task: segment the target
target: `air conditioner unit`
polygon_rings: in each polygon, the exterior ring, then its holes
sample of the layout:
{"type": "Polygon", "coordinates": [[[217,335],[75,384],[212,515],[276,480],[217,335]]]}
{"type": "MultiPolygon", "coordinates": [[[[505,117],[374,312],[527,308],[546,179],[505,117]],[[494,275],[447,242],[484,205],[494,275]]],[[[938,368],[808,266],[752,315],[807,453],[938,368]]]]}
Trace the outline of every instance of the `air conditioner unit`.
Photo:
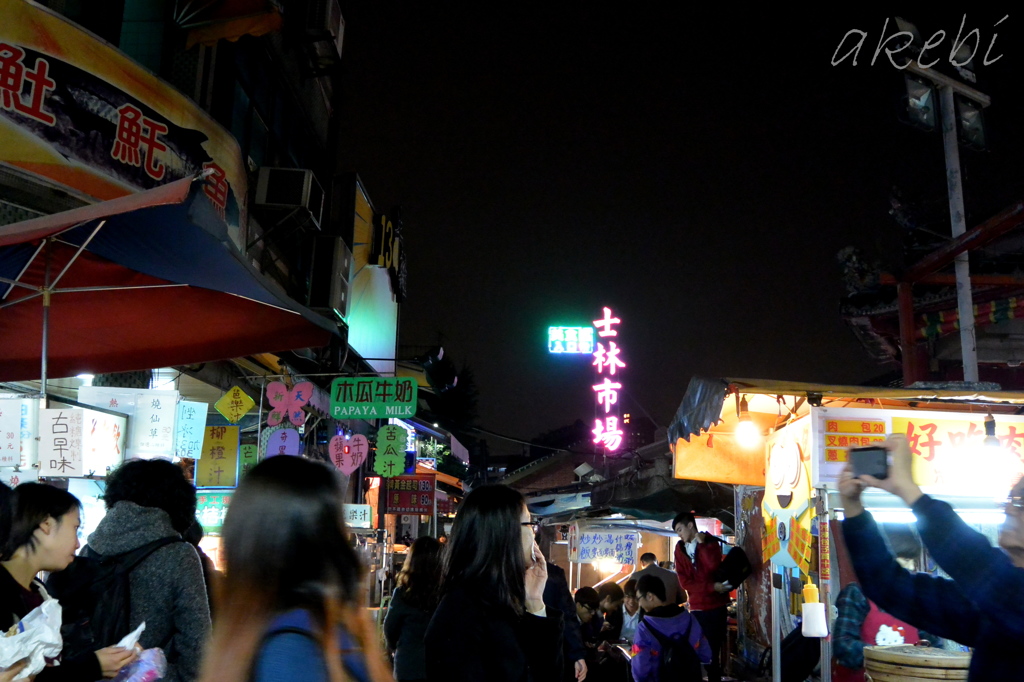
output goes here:
{"type": "Polygon", "coordinates": [[[317,241],[313,261],[313,265],[308,302],[308,307],[322,313],[335,316],[343,320],[347,319],[349,311],[351,283],[353,267],[352,253],[342,238],[319,235],[317,241]]]}
{"type": "Polygon", "coordinates": [[[331,283],[329,303],[331,309],[343,320],[347,319],[349,310],[353,259],[352,253],[341,238],[335,238],[334,266],[331,283]]]}
{"type": "Polygon", "coordinates": [[[260,167],[257,184],[255,202],[257,206],[275,208],[306,208],[319,229],[322,217],[324,198],[324,192],[311,170],[267,167],[260,167]]]}
{"type": "Polygon", "coordinates": [[[307,6],[306,32],[315,42],[331,42],[335,51],[335,58],[340,59],[343,45],[345,25],[338,0],[309,0],[307,6]]]}

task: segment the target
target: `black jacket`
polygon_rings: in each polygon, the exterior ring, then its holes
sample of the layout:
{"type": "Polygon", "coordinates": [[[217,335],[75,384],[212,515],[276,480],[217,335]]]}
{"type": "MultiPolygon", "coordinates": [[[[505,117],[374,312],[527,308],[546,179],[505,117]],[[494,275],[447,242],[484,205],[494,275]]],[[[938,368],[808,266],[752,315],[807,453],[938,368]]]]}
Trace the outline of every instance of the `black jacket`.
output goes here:
{"type": "MultiPolygon", "coordinates": [[[[58,666],[46,667],[35,677],[36,682],[79,682],[85,680],[94,682],[102,679],[102,671],[97,657],[93,654],[86,654],[75,659],[64,661],[58,666]]],[[[0,632],[6,631],[23,618],[32,610],[26,602],[24,590],[4,567],[0,567],[0,632]]],[[[39,584],[34,581],[32,586],[34,592],[39,593],[39,584]]]]}
{"type": "Polygon", "coordinates": [[[569,590],[564,570],[555,564],[547,562],[548,577],[543,594],[543,601],[547,607],[559,610],[563,615],[563,633],[564,639],[563,652],[565,660],[570,667],[574,666],[575,662],[586,658],[586,649],[584,645],[574,600],[569,590]]]}
{"type": "Polygon", "coordinates": [[[501,613],[496,608],[488,606],[462,586],[453,589],[443,597],[428,626],[425,639],[427,679],[434,682],[560,682],[562,674],[562,612],[548,607],[545,618],[528,614],[517,616],[511,613],[501,613]]]}
{"type": "Polygon", "coordinates": [[[415,607],[406,601],[404,588],[400,587],[394,591],[384,622],[383,628],[388,650],[394,652],[394,674],[396,681],[421,679],[426,677],[424,636],[433,611],[415,607]]]}

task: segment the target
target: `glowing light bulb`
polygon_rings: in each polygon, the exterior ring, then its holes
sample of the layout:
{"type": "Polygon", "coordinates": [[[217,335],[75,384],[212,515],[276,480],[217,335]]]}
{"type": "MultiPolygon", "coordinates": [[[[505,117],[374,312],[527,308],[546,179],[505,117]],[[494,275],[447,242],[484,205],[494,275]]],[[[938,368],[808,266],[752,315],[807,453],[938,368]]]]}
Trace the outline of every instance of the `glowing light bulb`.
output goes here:
{"type": "Polygon", "coordinates": [[[761,445],[763,441],[763,435],[755,424],[749,420],[738,422],[735,432],[735,436],[738,443],[744,448],[749,449],[753,449],[761,445]]]}
{"type": "Polygon", "coordinates": [[[760,446],[763,442],[763,435],[760,429],[752,420],[749,413],[747,400],[745,398],[740,401],[738,417],[738,422],[735,431],[735,437],[740,446],[746,449],[754,449],[760,446]]]}

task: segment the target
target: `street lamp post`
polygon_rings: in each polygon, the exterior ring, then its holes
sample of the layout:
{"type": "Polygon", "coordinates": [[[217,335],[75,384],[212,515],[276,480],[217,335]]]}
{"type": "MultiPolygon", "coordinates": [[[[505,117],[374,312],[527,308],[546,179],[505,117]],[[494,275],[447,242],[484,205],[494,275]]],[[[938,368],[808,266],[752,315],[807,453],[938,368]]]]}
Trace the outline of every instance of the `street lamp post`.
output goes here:
{"type": "MultiPolygon", "coordinates": [[[[929,68],[921,67],[917,61],[910,61],[906,71],[928,80],[939,90],[941,124],[946,170],[947,188],[952,235],[955,239],[966,232],[966,221],[964,209],[957,129],[957,116],[954,95],[959,95],[986,107],[991,103],[991,99],[983,93],[955,79],[929,68]]],[[[964,380],[970,382],[979,382],[974,312],[969,267],[969,254],[965,252],[956,257],[954,262],[964,380]]]]}

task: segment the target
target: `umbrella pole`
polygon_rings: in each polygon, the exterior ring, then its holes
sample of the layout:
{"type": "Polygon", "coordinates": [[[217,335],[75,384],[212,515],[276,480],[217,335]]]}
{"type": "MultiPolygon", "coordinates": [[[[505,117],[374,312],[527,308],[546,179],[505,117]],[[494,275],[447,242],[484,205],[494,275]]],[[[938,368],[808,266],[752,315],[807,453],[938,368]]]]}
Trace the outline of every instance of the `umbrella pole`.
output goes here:
{"type": "Polygon", "coordinates": [[[50,287],[51,241],[48,237],[45,241],[45,273],[44,278],[42,320],[41,369],[40,389],[44,408],[49,405],[46,397],[47,385],[49,316],[51,291],[50,287]]]}

